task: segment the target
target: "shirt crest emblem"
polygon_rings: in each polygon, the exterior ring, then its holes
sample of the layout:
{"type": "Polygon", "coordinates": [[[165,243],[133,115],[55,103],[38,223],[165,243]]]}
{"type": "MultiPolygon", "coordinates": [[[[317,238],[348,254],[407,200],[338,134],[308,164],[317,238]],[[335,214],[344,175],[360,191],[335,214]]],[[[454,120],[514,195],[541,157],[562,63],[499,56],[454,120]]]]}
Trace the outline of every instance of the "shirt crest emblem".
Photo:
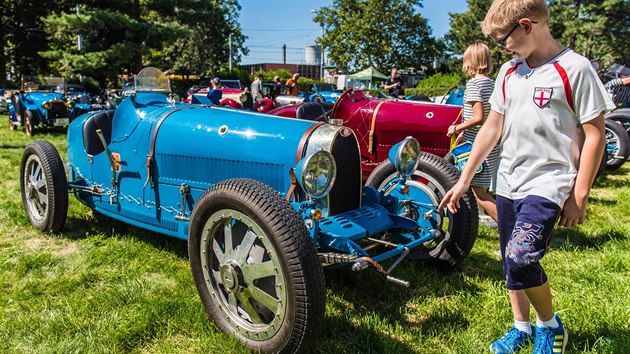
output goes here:
{"type": "Polygon", "coordinates": [[[552,88],[535,87],[534,91],[533,100],[535,104],[541,108],[542,108],[547,105],[550,101],[552,96],[553,90],[553,88],[552,88]]]}

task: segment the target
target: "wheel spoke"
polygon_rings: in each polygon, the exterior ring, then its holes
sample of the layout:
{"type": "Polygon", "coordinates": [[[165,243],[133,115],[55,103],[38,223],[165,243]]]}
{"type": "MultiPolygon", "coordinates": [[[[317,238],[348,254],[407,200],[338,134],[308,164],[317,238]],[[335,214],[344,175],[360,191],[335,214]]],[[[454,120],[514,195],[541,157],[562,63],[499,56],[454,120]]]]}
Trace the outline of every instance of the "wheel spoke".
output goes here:
{"type": "Polygon", "coordinates": [[[39,199],[33,198],[32,200],[34,205],[35,205],[39,213],[39,214],[43,216],[45,214],[45,210],[42,204],[39,199]]]}
{"type": "Polygon", "coordinates": [[[247,313],[254,324],[259,324],[263,323],[261,318],[252,305],[249,301],[249,295],[248,297],[245,291],[237,293],[236,292],[236,297],[241,303],[243,310],[247,313]]]}
{"type": "Polygon", "coordinates": [[[233,245],[232,224],[232,219],[230,219],[225,222],[224,229],[225,257],[230,257],[233,253],[233,245]]]}
{"type": "Polygon", "coordinates": [[[38,179],[41,175],[41,166],[38,164],[36,164],[32,174],[35,179],[38,179]]]}
{"type": "Polygon", "coordinates": [[[237,251],[234,255],[234,259],[242,264],[246,264],[247,256],[249,253],[256,240],[256,234],[252,230],[248,230],[245,235],[242,242],[239,246],[237,251]]]}
{"type": "Polygon", "coordinates": [[[219,288],[222,283],[221,274],[219,271],[210,270],[215,281],[217,285],[217,288],[219,288]]]}
{"type": "Polygon", "coordinates": [[[254,286],[249,286],[244,292],[249,293],[250,297],[257,301],[259,303],[267,308],[275,314],[277,310],[280,301],[276,299],[267,293],[260,289],[254,286]]]}
{"type": "Polygon", "coordinates": [[[38,189],[38,190],[45,186],[46,184],[45,180],[43,178],[41,179],[36,180],[34,184],[36,189],[38,189]]]}
{"type": "Polygon", "coordinates": [[[267,261],[262,263],[251,265],[247,264],[243,264],[242,269],[244,278],[247,283],[252,283],[254,280],[276,275],[277,275],[276,269],[272,261],[267,261]]]}
{"type": "Polygon", "coordinates": [[[43,193],[38,191],[37,194],[38,199],[39,203],[44,204],[46,204],[47,200],[47,195],[43,193]]]}
{"type": "Polygon", "coordinates": [[[218,243],[216,239],[213,239],[213,248],[214,254],[219,264],[220,263],[221,264],[225,262],[225,254],[218,243]]]}
{"type": "Polygon", "coordinates": [[[236,313],[238,312],[237,309],[238,308],[237,299],[234,293],[228,293],[228,302],[231,307],[233,307],[233,311],[236,313]]]}

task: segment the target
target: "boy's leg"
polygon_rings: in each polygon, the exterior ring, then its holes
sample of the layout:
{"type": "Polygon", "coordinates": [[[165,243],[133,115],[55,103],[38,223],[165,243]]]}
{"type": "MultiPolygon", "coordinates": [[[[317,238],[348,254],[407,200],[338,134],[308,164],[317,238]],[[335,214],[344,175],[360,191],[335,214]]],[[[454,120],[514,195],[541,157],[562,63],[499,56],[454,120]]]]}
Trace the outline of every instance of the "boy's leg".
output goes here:
{"type": "Polygon", "coordinates": [[[537,319],[544,321],[548,321],[552,319],[554,315],[552,305],[552,301],[550,287],[548,282],[540,286],[529,288],[524,291],[527,297],[531,303],[536,313],[537,319]]]}
{"type": "Polygon", "coordinates": [[[487,215],[489,215],[496,223],[498,220],[498,216],[497,211],[496,200],[488,192],[485,187],[477,186],[471,186],[476,198],[477,202],[484,210],[487,215]]]}
{"type": "Polygon", "coordinates": [[[527,294],[524,290],[508,290],[512,310],[515,320],[522,321],[529,321],[530,301],[527,294]]]}

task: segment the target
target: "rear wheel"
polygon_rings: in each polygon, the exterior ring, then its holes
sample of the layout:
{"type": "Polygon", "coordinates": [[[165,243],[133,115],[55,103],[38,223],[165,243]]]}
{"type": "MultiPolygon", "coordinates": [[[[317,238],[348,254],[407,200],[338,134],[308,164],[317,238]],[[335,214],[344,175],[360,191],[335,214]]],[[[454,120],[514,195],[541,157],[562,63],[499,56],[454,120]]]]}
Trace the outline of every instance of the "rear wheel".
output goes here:
{"type": "Polygon", "coordinates": [[[11,116],[8,117],[9,123],[9,128],[12,132],[13,131],[17,129],[17,127],[13,122],[11,118],[11,116]]]}
{"type": "MultiPolygon", "coordinates": [[[[477,206],[473,194],[470,190],[460,199],[461,209],[455,214],[450,213],[446,208],[437,211],[437,225],[440,235],[434,240],[414,250],[409,254],[408,258],[433,264],[440,267],[447,268],[452,267],[462,262],[472,248],[477,236],[479,219],[477,206]]],[[[410,189],[408,196],[400,196],[406,198],[410,197],[415,200],[425,200],[437,207],[447,191],[451,189],[458,180],[459,175],[456,169],[443,159],[435,155],[422,152],[419,157],[418,167],[408,182],[410,189]]],[[[390,180],[396,177],[396,170],[387,159],[379,164],[368,178],[366,184],[382,190],[390,180]]],[[[411,215],[400,207],[400,214],[406,213],[407,218],[411,215]]],[[[411,214],[416,219],[423,216],[411,214]]]]}
{"type": "Polygon", "coordinates": [[[302,351],[317,336],[323,320],[325,301],[325,284],[322,269],[316,251],[302,220],[281,195],[270,187],[257,181],[246,179],[230,179],[217,184],[203,194],[196,204],[191,217],[188,242],[190,263],[197,289],[207,312],[218,327],[226,333],[234,335],[253,351],[291,353],[302,351]]]}
{"type": "Polygon", "coordinates": [[[62,161],[55,147],[49,141],[34,141],[27,145],[22,157],[20,173],[21,196],[24,208],[30,223],[42,232],[58,232],[63,228],[67,216],[68,204],[68,191],[66,175],[62,161]]]}
{"type": "Polygon", "coordinates": [[[33,125],[34,119],[33,112],[29,110],[25,110],[24,121],[24,131],[27,136],[31,136],[31,138],[34,134],[34,130],[33,125]]]}
{"type": "Polygon", "coordinates": [[[311,102],[316,102],[320,103],[325,102],[325,100],[323,96],[319,94],[314,94],[311,99],[311,102]]]}
{"type": "Polygon", "coordinates": [[[630,139],[626,131],[622,125],[611,119],[605,119],[605,128],[606,148],[608,155],[607,163],[606,164],[608,170],[615,170],[621,167],[628,157],[630,146],[630,139]]]}

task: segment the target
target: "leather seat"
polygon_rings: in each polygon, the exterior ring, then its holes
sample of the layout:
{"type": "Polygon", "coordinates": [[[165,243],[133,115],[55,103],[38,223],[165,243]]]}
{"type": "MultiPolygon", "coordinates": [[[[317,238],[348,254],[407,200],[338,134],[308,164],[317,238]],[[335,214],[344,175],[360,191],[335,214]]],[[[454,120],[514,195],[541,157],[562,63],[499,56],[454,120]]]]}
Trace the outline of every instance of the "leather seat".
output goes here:
{"type": "Polygon", "coordinates": [[[296,118],[300,119],[316,121],[325,121],[326,119],[324,109],[321,103],[315,102],[306,102],[301,104],[297,109],[296,114],[296,118]]]}
{"type": "Polygon", "coordinates": [[[109,145],[111,141],[112,125],[115,110],[110,110],[106,111],[102,111],[94,114],[85,120],[83,127],[83,139],[84,147],[87,153],[93,156],[98,154],[104,151],[104,148],[96,132],[97,129],[101,129],[106,142],[109,145]]]}

